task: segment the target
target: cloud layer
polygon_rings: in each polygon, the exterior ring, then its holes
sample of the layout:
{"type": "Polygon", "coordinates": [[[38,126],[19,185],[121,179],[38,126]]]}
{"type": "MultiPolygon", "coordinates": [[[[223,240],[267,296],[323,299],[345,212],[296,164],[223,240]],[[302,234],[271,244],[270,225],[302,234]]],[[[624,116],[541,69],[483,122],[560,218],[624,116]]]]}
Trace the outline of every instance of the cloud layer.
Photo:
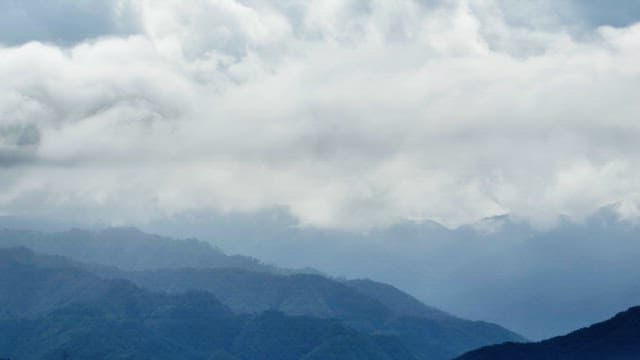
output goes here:
{"type": "MultiPolygon", "coordinates": [[[[623,216],[637,217],[640,198],[640,153],[637,92],[640,88],[640,26],[626,20],[618,27],[600,26],[587,16],[568,21],[568,15],[580,13],[573,2],[534,1],[522,9],[503,1],[324,1],[210,0],[172,1],[103,1],[106,10],[90,15],[96,18],[56,37],[31,37],[41,43],[5,39],[0,52],[0,212],[11,214],[25,213],[113,223],[142,222],[193,211],[252,212],[276,207],[287,209],[301,224],[331,228],[366,229],[407,221],[435,220],[453,226],[504,213],[547,226],[562,215],[580,219],[606,204],[617,203],[623,216]]],[[[20,10],[44,28],[48,21],[20,10]]]]}

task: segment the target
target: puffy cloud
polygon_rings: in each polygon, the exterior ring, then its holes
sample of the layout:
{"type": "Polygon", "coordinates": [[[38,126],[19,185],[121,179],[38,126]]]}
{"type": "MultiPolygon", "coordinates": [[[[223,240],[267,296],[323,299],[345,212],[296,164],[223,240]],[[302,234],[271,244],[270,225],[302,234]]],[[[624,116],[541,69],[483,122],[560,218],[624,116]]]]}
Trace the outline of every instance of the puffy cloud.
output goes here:
{"type": "Polygon", "coordinates": [[[1,212],[24,212],[117,223],[138,222],[202,210],[253,212],[274,207],[285,207],[304,225],[360,229],[387,226],[401,221],[433,219],[452,226],[505,212],[539,224],[551,224],[560,214],[580,218],[609,203],[623,202],[626,216],[636,216],[640,190],[636,116],[640,107],[635,95],[640,84],[640,25],[580,30],[562,19],[570,4],[553,6],[547,1],[533,1],[526,13],[541,14],[540,21],[522,21],[521,12],[500,1],[327,1],[207,0],[173,1],[112,2],[108,15],[123,9],[133,30],[127,36],[113,31],[70,45],[32,42],[0,49],[0,120],[1,212]]]}

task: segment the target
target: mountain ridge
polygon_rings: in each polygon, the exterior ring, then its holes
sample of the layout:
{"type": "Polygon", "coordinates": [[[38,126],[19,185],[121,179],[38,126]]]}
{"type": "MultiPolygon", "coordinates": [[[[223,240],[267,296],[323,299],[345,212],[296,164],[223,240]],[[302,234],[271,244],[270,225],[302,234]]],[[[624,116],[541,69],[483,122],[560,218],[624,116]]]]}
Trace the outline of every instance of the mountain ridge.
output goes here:
{"type": "Polygon", "coordinates": [[[63,264],[60,258],[41,257],[24,248],[0,250],[0,309],[5,310],[0,319],[0,356],[27,360],[71,358],[76,359],[208,359],[267,360],[276,358],[286,360],[333,358],[343,360],[371,359],[388,360],[414,359],[395,337],[365,334],[345,326],[338,321],[300,316],[294,317],[271,311],[251,316],[235,314],[211,294],[204,291],[193,291],[177,294],[149,292],[124,279],[102,279],[85,270],[63,264]],[[51,296],[56,289],[59,296],[51,296]],[[350,352],[341,352],[345,346],[350,352]]]}
{"type": "MultiPolygon", "coordinates": [[[[388,285],[367,280],[339,281],[314,274],[291,274],[287,275],[228,268],[175,268],[138,271],[124,271],[113,267],[89,265],[57,256],[30,254],[25,248],[12,250],[21,261],[58,268],[78,267],[102,279],[126,279],[145,289],[174,295],[194,291],[205,291],[214,295],[237,314],[251,316],[268,311],[280,311],[287,316],[309,316],[320,319],[337,319],[355,330],[373,335],[399,337],[403,346],[410,346],[413,353],[418,354],[418,359],[448,359],[467,350],[491,343],[520,339],[518,335],[491,324],[463,320],[429,307],[408,295],[388,285]],[[377,297],[362,291],[366,287],[378,289],[377,297]],[[424,342],[427,337],[433,337],[434,341],[424,342]],[[489,330],[490,336],[479,335],[489,330]],[[398,302],[405,307],[397,307],[398,302]],[[380,297],[380,288],[384,297],[380,297]],[[387,301],[385,305],[379,299],[387,301]]],[[[0,249],[0,259],[5,257],[0,249]]]]}

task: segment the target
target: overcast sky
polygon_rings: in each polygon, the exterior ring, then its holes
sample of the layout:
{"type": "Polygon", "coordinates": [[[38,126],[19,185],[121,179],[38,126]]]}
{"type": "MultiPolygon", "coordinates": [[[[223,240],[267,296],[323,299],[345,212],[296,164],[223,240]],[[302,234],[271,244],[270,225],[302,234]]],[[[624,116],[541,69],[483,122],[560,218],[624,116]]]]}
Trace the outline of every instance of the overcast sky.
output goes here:
{"type": "Polygon", "coordinates": [[[0,214],[51,216],[91,222],[142,223],[195,211],[251,213],[275,208],[286,209],[300,224],[324,228],[362,229],[430,219],[451,227],[507,213],[538,226],[551,226],[561,214],[578,220],[613,202],[625,218],[640,216],[640,100],[640,1],[381,0],[90,0],[0,0],[0,154],[0,214]]]}

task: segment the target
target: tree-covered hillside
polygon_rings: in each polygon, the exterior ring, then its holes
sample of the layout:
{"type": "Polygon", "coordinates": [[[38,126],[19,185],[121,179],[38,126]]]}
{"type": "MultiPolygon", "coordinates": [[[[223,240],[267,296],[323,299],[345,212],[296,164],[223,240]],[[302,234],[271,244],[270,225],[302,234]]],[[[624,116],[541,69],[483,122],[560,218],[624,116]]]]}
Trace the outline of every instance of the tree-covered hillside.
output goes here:
{"type": "Polygon", "coordinates": [[[56,256],[36,255],[25,249],[12,251],[12,257],[21,259],[22,263],[44,265],[54,269],[44,272],[39,268],[16,278],[33,278],[32,284],[42,283],[49,293],[45,298],[35,293],[30,301],[15,307],[7,307],[4,312],[38,315],[69,303],[70,294],[88,302],[101,297],[100,287],[106,287],[107,279],[125,279],[148,291],[177,294],[193,291],[204,291],[212,294],[235,314],[256,316],[266,311],[277,311],[289,316],[302,316],[320,319],[333,319],[348,327],[365,334],[396,337],[417,359],[434,360],[448,359],[482,346],[510,341],[523,341],[521,336],[494,324],[464,320],[428,306],[409,295],[392,286],[369,280],[342,280],[306,272],[298,273],[264,265],[257,260],[240,256],[230,257],[206,243],[195,240],[178,240],[150,235],[131,229],[112,229],[99,232],[77,230],[52,234],[7,230],[0,232],[0,247],[21,244],[56,256]],[[83,269],[84,280],[76,279],[77,283],[60,285],[54,288],[50,283],[57,280],[61,273],[70,273],[71,269],[83,269]],[[70,256],[72,260],[60,256],[70,256]]]}
{"type": "Polygon", "coordinates": [[[616,315],[610,319],[576,331],[564,336],[555,337],[541,342],[520,344],[510,343],[485,347],[468,353],[458,358],[458,360],[509,360],[513,359],[528,360],[635,360],[640,358],[640,307],[634,307],[616,315]]]}
{"type": "Polygon", "coordinates": [[[287,316],[279,312],[266,312],[253,316],[235,314],[208,292],[189,292],[171,295],[144,290],[125,280],[112,280],[102,279],[81,269],[65,267],[58,263],[52,264],[47,257],[42,259],[32,256],[24,249],[0,250],[0,308],[5,309],[0,320],[0,356],[15,359],[233,359],[241,360],[298,359],[366,359],[397,360],[413,358],[397,338],[364,334],[345,326],[336,320],[287,316]]]}

